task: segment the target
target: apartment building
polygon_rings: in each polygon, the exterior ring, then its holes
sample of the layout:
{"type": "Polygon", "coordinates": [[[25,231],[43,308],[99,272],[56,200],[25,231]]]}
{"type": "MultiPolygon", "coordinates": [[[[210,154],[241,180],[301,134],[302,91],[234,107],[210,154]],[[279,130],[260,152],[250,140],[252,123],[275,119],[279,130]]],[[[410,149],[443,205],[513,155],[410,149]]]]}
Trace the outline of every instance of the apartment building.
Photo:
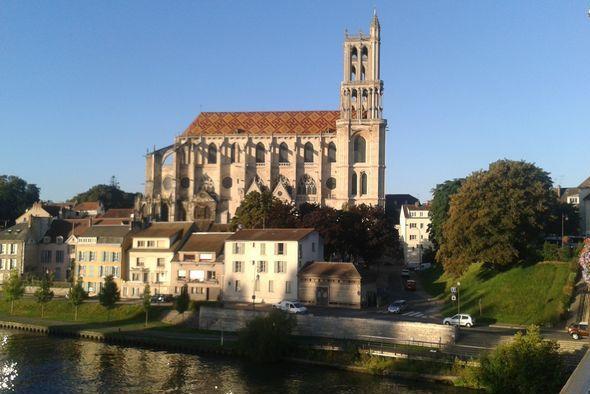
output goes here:
{"type": "Polygon", "coordinates": [[[429,209],[429,205],[422,205],[416,204],[414,205],[403,205],[400,214],[400,220],[398,228],[401,244],[402,242],[405,263],[409,266],[416,266],[422,262],[422,255],[425,248],[433,247],[429,239],[429,232],[428,228],[430,223],[429,209]]]}
{"type": "Polygon", "coordinates": [[[323,259],[323,241],[318,232],[313,229],[307,229],[243,229],[230,236],[225,243],[224,289],[223,296],[224,300],[239,302],[274,303],[284,300],[298,300],[298,273],[301,267],[310,262],[323,259]]]}
{"type": "Polygon", "coordinates": [[[54,219],[51,223],[48,231],[46,232],[38,246],[38,258],[37,275],[48,274],[52,275],[55,281],[64,281],[70,278],[71,270],[70,246],[66,243],[75,226],[75,224],[67,220],[58,219],[54,219]]]}
{"type": "Polygon", "coordinates": [[[122,298],[133,298],[140,297],[146,284],[150,285],[152,294],[174,294],[174,287],[171,283],[172,268],[171,263],[174,256],[192,233],[194,226],[194,222],[156,222],[132,235],[132,246],[129,252],[129,269],[125,276],[125,282],[122,287],[122,298]]]}
{"type": "Polygon", "coordinates": [[[113,276],[118,286],[121,287],[122,283],[122,277],[126,274],[127,264],[126,253],[131,244],[131,237],[133,232],[129,226],[123,226],[119,225],[111,226],[107,226],[95,225],[88,228],[77,237],[76,252],[77,274],[81,281],[85,290],[91,295],[97,295],[103,285],[104,278],[109,275],[113,276]]]}
{"type": "Polygon", "coordinates": [[[225,241],[234,233],[228,232],[196,232],[191,235],[172,260],[172,267],[171,286],[174,290],[173,295],[179,294],[182,286],[187,285],[191,300],[200,300],[215,301],[221,299],[224,270],[224,249],[225,241]]]}

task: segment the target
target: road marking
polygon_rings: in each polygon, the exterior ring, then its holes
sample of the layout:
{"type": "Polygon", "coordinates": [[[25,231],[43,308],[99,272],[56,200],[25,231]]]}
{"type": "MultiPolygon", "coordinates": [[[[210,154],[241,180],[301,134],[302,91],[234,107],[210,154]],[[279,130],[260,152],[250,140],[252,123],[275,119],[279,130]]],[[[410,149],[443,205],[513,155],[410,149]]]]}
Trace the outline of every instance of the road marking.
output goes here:
{"type": "Polygon", "coordinates": [[[403,314],[403,316],[416,317],[425,318],[427,317],[424,313],[420,312],[407,312],[403,314]]]}

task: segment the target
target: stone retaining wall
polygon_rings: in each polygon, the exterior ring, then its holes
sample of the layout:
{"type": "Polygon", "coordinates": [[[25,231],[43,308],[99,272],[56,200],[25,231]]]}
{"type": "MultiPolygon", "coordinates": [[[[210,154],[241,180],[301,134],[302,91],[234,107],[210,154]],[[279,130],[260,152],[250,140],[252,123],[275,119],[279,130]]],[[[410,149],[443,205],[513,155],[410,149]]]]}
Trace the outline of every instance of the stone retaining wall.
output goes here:
{"type": "MultiPolygon", "coordinates": [[[[69,290],[69,288],[61,287],[51,287],[50,290],[54,292],[54,296],[63,297],[64,297],[68,294],[69,290]]],[[[38,286],[25,286],[25,293],[28,294],[34,294],[37,289],[38,289],[38,286]]]]}
{"type": "MultiPolygon", "coordinates": [[[[457,336],[457,327],[428,323],[384,320],[361,318],[326,316],[296,315],[297,323],[294,334],[304,336],[311,336],[331,338],[373,341],[387,341],[401,343],[414,342],[418,344],[423,341],[425,345],[432,344],[439,344],[443,345],[455,343],[457,336]]],[[[214,308],[202,306],[199,312],[199,328],[211,330],[237,331],[255,316],[265,316],[267,312],[224,308],[214,308]]]]}

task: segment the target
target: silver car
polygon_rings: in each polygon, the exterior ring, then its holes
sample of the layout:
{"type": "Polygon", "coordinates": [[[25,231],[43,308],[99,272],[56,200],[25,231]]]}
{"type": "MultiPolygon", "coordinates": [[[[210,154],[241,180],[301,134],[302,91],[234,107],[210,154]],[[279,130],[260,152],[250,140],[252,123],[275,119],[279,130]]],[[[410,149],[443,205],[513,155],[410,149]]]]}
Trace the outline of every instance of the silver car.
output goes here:
{"type": "Polygon", "coordinates": [[[443,319],[443,324],[448,325],[455,325],[467,327],[472,327],[475,323],[475,319],[473,319],[470,315],[466,314],[457,314],[451,317],[447,317],[443,319]]]}

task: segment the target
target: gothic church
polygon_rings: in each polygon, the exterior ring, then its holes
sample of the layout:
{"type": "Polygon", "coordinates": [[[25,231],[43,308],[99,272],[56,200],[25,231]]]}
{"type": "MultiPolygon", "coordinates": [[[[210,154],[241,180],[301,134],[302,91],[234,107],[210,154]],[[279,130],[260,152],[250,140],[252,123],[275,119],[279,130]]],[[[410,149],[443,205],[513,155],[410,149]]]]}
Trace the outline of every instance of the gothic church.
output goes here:
{"type": "Polygon", "coordinates": [[[380,77],[380,24],[375,14],[370,25],[370,34],[346,35],[344,45],[344,74],[340,89],[340,109],[333,111],[219,112],[202,112],[172,145],[147,153],[145,195],[136,202],[140,215],[162,221],[197,221],[201,220],[228,223],[245,195],[253,191],[270,190],[278,199],[295,204],[314,203],[339,208],[346,204],[384,205],[385,141],[386,120],[382,116],[383,83],[380,77]]]}

